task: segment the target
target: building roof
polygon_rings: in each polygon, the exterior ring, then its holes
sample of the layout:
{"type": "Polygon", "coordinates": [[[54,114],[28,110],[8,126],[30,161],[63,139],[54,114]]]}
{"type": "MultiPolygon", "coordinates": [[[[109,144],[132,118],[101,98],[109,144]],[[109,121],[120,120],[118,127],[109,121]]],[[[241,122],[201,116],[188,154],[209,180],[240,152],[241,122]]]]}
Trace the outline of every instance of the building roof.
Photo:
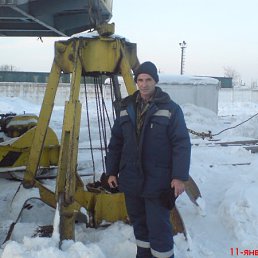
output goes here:
{"type": "Polygon", "coordinates": [[[159,84],[168,84],[187,85],[218,85],[219,83],[220,82],[216,79],[209,77],[200,76],[186,75],[182,75],[164,74],[159,74],[159,84]]]}

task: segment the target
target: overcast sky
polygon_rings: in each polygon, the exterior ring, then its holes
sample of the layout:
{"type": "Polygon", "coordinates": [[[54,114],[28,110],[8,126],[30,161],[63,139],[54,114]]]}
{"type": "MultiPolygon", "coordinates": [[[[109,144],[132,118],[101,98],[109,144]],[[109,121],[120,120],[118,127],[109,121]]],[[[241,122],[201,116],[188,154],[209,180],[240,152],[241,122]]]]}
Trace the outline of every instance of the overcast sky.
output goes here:
{"type": "MultiPolygon", "coordinates": [[[[187,46],[185,53],[185,74],[224,76],[224,67],[230,67],[239,73],[242,79],[247,83],[258,80],[258,0],[133,0],[113,0],[113,17],[111,21],[116,23],[116,34],[124,36],[132,42],[137,43],[138,56],[141,62],[148,60],[154,61],[162,73],[180,74],[180,59],[181,51],[179,43],[186,40],[187,46]]],[[[50,71],[54,53],[53,42],[61,38],[43,38],[43,43],[36,38],[8,38],[0,37],[0,65],[5,64],[14,65],[18,70],[31,71],[50,71]]]]}

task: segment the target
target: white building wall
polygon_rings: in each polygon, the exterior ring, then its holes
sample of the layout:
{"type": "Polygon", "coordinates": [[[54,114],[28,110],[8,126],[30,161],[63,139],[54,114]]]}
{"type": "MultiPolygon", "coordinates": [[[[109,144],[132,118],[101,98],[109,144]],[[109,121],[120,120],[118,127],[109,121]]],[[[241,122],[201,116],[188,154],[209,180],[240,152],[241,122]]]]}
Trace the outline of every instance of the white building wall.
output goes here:
{"type": "Polygon", "coordinates": [[[181,105],[182,104],[188,104],[188,103],[192,104],[209,109],[216,113],[218,112],[218,96],[219,86],[217,85],[186,85],[188,84],[180,85],[169,85],[159,84],[160,87],[169,94],[172,99],[173,100],[177,103],[181,105]]]}

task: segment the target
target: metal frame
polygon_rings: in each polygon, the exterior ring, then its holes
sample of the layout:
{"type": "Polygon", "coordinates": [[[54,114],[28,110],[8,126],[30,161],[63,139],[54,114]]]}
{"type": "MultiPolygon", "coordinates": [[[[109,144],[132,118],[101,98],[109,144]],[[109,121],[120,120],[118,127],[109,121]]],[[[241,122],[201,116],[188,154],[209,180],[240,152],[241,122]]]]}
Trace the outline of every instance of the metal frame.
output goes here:
{"type": "Polygon", "coordinates": [[[70,36],[73,34],[95,28],[101,24],[109,21],[112,16],[112,4],[113,0],[81,0],[63,1],[60,5],[60,0],[0,0],[0,36],[34,36],[38,37],[47,36],[70,36]]]}
{"type": "MultiPolygon", "coordinates": [[[[82,74],[91,75],[102,74],[119,75],[123,76],[128,93],[131,94],[137,89],[132,74],[132,70],[135,70],[139,64],[136,54],[136,44],[126,42],[124,39],[112,37],[97,37],[93,38],[73,38],[67,41],[58,41],[55,45],[55,56],[40,113],[38,122],[32,144],[28,162],[22,185],[26,188],[34,187],[39,189],[41,199],[46,203],[53,207],[53,198],[55,195],[55,201],[59,208],[60,214],[60,233],[61,241],[65,239],[74,239],[74,226],[76,217],[82,207],[89,211],[94,211],[95,207],[102,199],[94,194],[84,190],[84,185],[77,172],[77,162],[80,122],[81,118],[81,104],[79,100],[80,82],[82,74]],[[58,174],[56,182],[56,189],[54,193],[47,189],[36,179],[36,175],[45,139],[46,134],[53,108],[61,71],[67,73],[72,73],[69,101],[65,102],[65,109],[60,152],[58,166],[58,174]]],[[[125,208],[123,194],[119,194],[109,195],[109,198],[118,198],[120,201],[110,201],[108,209],[110,211],[110,205],[119,205],[118,212],[115,213],[111,220],[123,219],[126,220],[127,216],[125,208]]]]}

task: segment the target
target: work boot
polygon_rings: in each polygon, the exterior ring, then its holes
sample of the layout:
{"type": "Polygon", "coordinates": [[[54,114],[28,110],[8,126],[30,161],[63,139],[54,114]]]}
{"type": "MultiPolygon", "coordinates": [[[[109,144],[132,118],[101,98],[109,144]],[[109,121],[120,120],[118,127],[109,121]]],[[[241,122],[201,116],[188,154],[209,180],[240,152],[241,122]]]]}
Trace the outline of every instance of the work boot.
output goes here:
{"type": "Polygon", "coordinates": [[[150,248],[144,248],[137,246],[137,253],[136,258],[152,258],[152,254],[151,253],[150,248]]]}

